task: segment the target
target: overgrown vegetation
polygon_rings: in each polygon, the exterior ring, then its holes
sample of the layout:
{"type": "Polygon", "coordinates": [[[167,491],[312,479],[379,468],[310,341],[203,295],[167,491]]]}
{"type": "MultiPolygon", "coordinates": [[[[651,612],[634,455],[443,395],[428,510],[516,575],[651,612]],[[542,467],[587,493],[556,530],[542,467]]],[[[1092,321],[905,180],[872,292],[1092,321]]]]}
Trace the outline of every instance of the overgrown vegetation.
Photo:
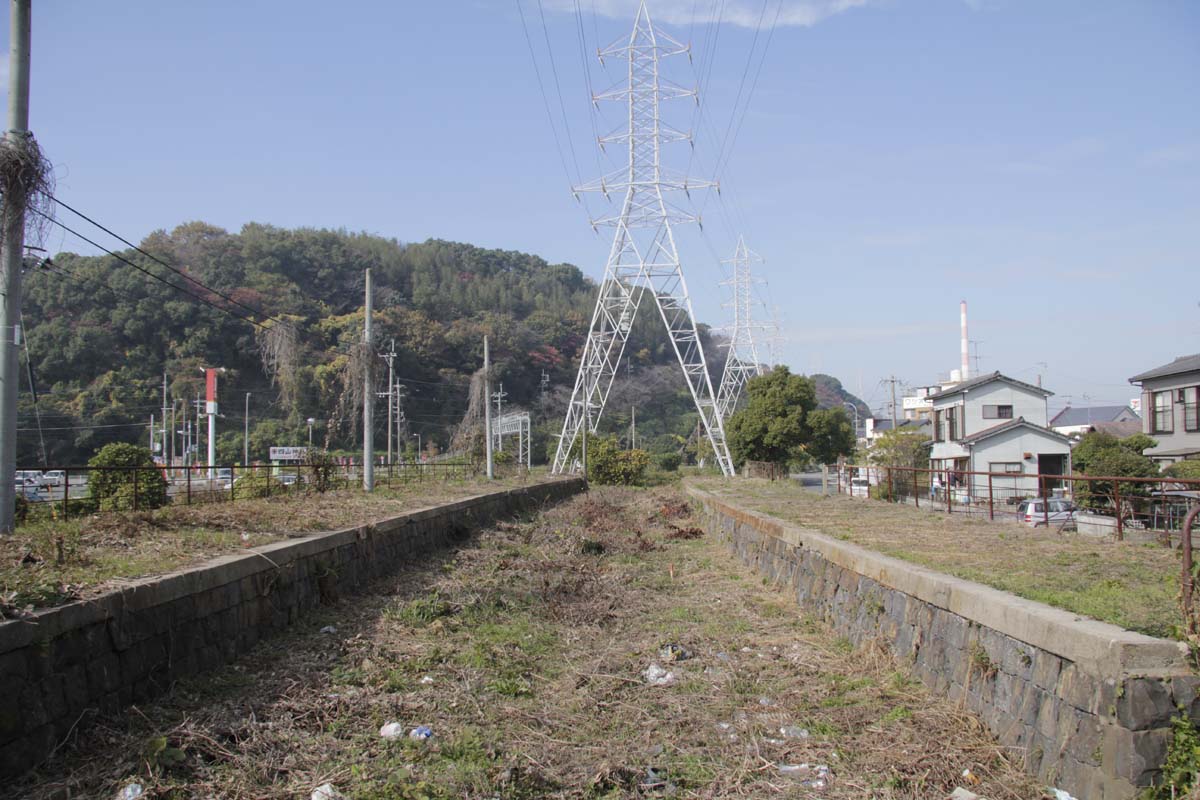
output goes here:
{"type": "Polygon", "coordinates": [[[1166,760],[1163,766],[1161,781],[1141,794],[1142,800],[1177,800],[1177,798],[1191,798],[1196,796],[1194,790],[1197,786],[1197,779],[1200,774],[1200,733],[1185,713],[1171,719],[1172,738],[1168,747],[1166,760]]]}
{"type": "Polygon", "coordinates": [[[616,437],[589,437],[588,446],[588,481],[603,485],[640,485],[644,483],[646,470],[649,465],[649,454],[644,450],[638,449],[628,450],[622,449],[616,437]]]}
{"type": "Polygon", "coordinates": [[[823,497],[788,482],[740,481],[735,485],[700,477],[697,485],[734,503],[788,520],[891,556],[1152,636],[1182,638],[1178,601],[1179,561],[1174,550],[1130,542],[1099,541],[1082,535],[1064,535],[1052,530],[1026,528],[955,514],[937,513],[900,504],[870,503],[844,496],[823,497]]]}
{"type": "Polygon", "coordinates": [[[90,468],[88,485],[90,497],[102,511],[151,510],[165,505],[167,501],[167,482],[148,448],[126,443],[109,443],[87,462],[90,468]]]}
{"type": "Polygon", "coordinates": [[[304,798],[326,781],[348,800],[412,798],[502,798],[506,800],[677,797],[733,798],[799,796],[909,800],[947,796],[968,768],[983,781],[976,789],[988,797],[1036,797],[1039,791],[962,710],[907,678],[904,667],[874,647],[857,650],[729,558],[720,544],[708,538],[671,538],[675,529],[694,526],[687,503],[674,491],[600,487],[531,519],[497,525],[458,550],[434,557],[323,613],[206,680],[184,681],[162,700],[80,728],[41,771],[9,793],[34,800],[60,795],[110,797],[134,779],[154,798],[304,798]],[[802,763],[829,765],[828,786],[808,790],[778,768],[802,763]],[[652,662],[673,673],[666,685],[648,684],[644,672],[652,662]],[[383,739],[379,728],[394,721],[402,728],[401,739],[383,739]],[[171,763],[147,764],[147,741],[171,763]],[[434,734],[421,742],[405,735],[421,724],[434,734]],[[583,553],[587,541],[600,544],[600,552],[583,553]]]}
{"type": "MultiPolygon", "coordinates": [[[[1152,460],[1142,454],[1143,450],[1156,446],[1156,440],[1141,433],[1121,438],[1095,430],[1085,435],[1072,450],[1071,457],[1076,474],[1109,477],[1159,477],[1160,469],[1152,460]]],[[[1115,512],[1117,499],[1112,481],[1090,480],[1075,483],[1075,499],[1081,506],[1099,511],[1115,512]]],[[[1129,483],[1121,485],[1121,513],[1130,514],[1131,506],[1125,500],[1147,496],[1152,487],[1150,483],[1129,483]]]]}

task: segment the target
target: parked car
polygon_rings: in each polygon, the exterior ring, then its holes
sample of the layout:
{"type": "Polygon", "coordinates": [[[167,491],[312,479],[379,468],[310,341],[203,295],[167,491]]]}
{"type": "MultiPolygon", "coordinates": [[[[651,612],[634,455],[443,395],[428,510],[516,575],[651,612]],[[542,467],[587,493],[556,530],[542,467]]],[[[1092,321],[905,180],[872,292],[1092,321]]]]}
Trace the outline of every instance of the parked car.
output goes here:
{"type": "Polygon", "coordinates": [[[1022,501],[1017,510],[1019,521],[1028,526],[1035,527],[1046,525],[1061,525],[1074,522],[1078,510],[1072,501],[1058,498],[1030,498],[1022,501]]]}
{"type": "Polygon", "coordinates": [[[55,487],[62,486],[65,480],[65,475],[63,470],[49,470],[42,475],[42,485],[50,487],[55,487]]]}
{"type": "Polygon", "coordinates": [[[40,487],[44,485],[42,472],[37,470],[17,470],[16,475],[18,481],[23,480],[31,482],[40,487]]]}
{"type": "Polygon", "coordinates": [[[291,486],[297,483],[298,476],[295,474],[280,474],[277,478],[278,483],[284,486],[291,486]]]}
{"type": "Polygon", "coordinates": [[[853,478],[850,483],[850,496],[866,498],[869,496],[869,480],[864,477],[862,478],[853,478]]]}
{"type": "Polygon", "coordinates": [[[14,487],[15,493],[25,497],[26,500],[33,502],[41,501],[45,499],[42,489],[38,480],[18,472],[14,482],[14,487]]]}

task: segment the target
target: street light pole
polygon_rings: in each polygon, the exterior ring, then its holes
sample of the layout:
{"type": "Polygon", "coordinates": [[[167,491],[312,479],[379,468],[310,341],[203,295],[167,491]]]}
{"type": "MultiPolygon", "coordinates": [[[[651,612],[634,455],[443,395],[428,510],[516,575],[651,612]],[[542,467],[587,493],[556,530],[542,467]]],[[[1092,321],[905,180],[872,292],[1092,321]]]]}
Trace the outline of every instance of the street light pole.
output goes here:
{"type": "MultiPolygon", "coordinates": [[[[315,423],[315,418],[307,418],[308,432],[308,444],[310,451],[313,445],[313,427],[315,423]]],[[[309,457],[311,458],[311,454],[309,457]]]]}
{"type": "Polygon", "coordinates": [[[844,400],[843,405],[851,408],[854,413],[855,427],[855,435],[857,439],[859,428],[859,412],[856,405],[844,400]]]}
{"type": "Polygon", "coordinates": [[[418,447],[417,456],[418,462],[421,458],[421,452],[422,448],[421,439],[421,435],[418,433],[412,434],[418,441],[418,447]]]}

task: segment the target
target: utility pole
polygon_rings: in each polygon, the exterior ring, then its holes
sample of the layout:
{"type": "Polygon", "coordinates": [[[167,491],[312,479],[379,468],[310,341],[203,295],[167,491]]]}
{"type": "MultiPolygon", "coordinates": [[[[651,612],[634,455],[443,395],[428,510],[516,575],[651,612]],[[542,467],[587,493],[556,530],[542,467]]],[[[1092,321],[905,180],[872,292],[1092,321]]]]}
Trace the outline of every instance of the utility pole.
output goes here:
{"type": "Polygon", "coordinates": [[[636,406],[631,406],[631,421],[630,444],[630,449],[632,450],[636,449],[636,406]]]}
{"type": "Polygon", "coordinates": [[[484,393],[486,473],[489,480],[494,479],[494,467],[492,445],[492,433],[490,403],[490,359],[488,337],[484,336],[484,393]]]}
{"type": "Polygon", "coordinates": [[[372,361],[371,357],[372,339],[372,322],[373,304],[371,268],[365,270],[365,290],[363,346],[364,350],[363,439],[363,487],[365,492],[372,492],[374,487],[373,419],[374,405],[374,389],[372,379],[372,361]]]}
{"type": "Polygon", "coordinates": [[[544,370],[542,370],[539,386],[539,392],[543,399],[550,383],[550,375],[544,370]]]}
{"type": "Polygon", "coordinates": [[[393,415],[395,398],[394,373],[394,360],[396,355],[393,337],[391,341],[389,352],[383,356],[388,365],[388,390],[386,394],[388,402],[387,417],[387,464],[391,464],[393,460],[393,415]]]}
{"type": "Polygon", "coordinates": [[[156,442],[155,418],[153,412],[150,415],[150,424],[149,428],[150,436],[150,449],[153,457],[154,446],[156,442]]]}
{"type": "MultiPolygon", "coordinates": [[[[501,383],[497,392],[492,395],[496,405],[496,417],[498,425],[502,415],[502,408],[503,400],[507,395],[503,388],[503,384],[501,383]]],[[[497,449],[502,452],[503,450],[503,441],[502,436],[497,435],[497,449]]]]}
{"type": "MultiPolygon", "coordinates": [[[[0,378],[0,535],[14,531],[17,418],[17,406],[19,383],[19,348],[21,340],[20,320],[22,291],[21,274],[24,252],[24,235],[27,192],[19,180],[4,186],[0,252],[0,278],[3,294],[0,298],[0,378]]],[[[31,0],[11,0],[8,126],[4,136],[6,146],[24,151],[31,138],[28,128],[31,32],[31,0]]]]}
{"type": "Polygon", "coordinates": [[[251,392],[245,392],[245,398],[243,448],[243,466],[249,466],[249,462],[248,415],[251,392]]]}
{"type": "Polygon", "coordinates": [[[168,451],[168,430],[167,426],[168,418],[168,379],[166,370],[165,369],[163,375],[162,398],[162,434],[161,455],[165,463],[169,464],[168,451]]]}
{"type": "Polygon", "coordinates": [[[898,379],[893,375],[883,381],[891,384],[891,411],[892,431],[896,430],[897,424],[896,397],[896,386],[898,379]]]}

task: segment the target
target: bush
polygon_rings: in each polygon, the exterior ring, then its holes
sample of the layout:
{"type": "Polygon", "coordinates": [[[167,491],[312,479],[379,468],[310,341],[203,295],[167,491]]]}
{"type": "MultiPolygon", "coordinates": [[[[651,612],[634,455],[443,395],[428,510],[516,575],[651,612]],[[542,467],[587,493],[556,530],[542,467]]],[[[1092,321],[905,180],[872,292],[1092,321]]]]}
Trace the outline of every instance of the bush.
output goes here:
{"type": "Polygon", "coordinates": [[[310,477],[309,486],[318,493],[325,493],[335,488],[339,467],[334,458],[327,450],[310,448],[308,454],[310,477]]]}
{"type": "Polygon", "coordinates": [[[642,483],[649,463],[649,454],[644,450],[637,449],[628,451],[621,449],[615,436],[588,438],[588,479],[598,484],[608,484],[629,485],[642,483]]]}
{"type": "Polygon", "coordinates": [[[682,462],[682,457],[676,452],[659,453],[656,460],[658,468],[667,472],[673,472],[678,470],[682,462]]]}
{"type": "Polygon", "coordinates": [[[286,494],[296,485],[288,486],[280,482],[278,476],[270,474],[270,467],[265,467],[249,471],[243,471],[234,482],[232,492],[235,499],[262,498],[286,494]]]}
{"type": "Polygon", "coordinates": [[[126,443],[110,443],[101,449],[88,463],[88,467],[108,469],[96,469],[89,474],[89,492],[101,510],[130,510],[136,508],[142,510],[161,507],[168,502],[167,483],[159,467],[155,464],[148,448],[126,443]]]}
{"type": "Polygon", "coordinates": [[[1164,474],[1171,477],[1183,480],[1200,480],[1200,460],[1192,459],[1177,462],[1171,465],[1164,470],[1164,474]]]}
{"type": "Polygon", "coordinates": [[[14,522],[15,525],[23,524],[26,520],[28,516],[30,508],[30,504],[27,498],[22,494],[18,493],[15,497],[14,522]]]}

